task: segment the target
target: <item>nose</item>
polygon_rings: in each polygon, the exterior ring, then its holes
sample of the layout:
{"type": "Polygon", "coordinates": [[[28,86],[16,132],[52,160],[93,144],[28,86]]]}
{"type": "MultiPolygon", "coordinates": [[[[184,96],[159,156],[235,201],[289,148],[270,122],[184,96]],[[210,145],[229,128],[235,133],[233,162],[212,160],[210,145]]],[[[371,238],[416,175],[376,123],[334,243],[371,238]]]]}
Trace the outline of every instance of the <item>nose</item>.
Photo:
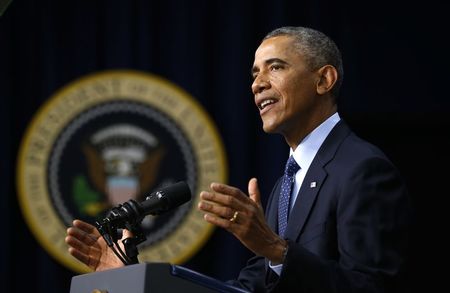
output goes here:
{"type": "Polygon", "coordinates": [[[270,88],[270,84],[269,80],[260,74],[254,79],[254,80],[251,87],[252,89],[253,94],[255,95],[262,92],[267,89],[270,88]]]}

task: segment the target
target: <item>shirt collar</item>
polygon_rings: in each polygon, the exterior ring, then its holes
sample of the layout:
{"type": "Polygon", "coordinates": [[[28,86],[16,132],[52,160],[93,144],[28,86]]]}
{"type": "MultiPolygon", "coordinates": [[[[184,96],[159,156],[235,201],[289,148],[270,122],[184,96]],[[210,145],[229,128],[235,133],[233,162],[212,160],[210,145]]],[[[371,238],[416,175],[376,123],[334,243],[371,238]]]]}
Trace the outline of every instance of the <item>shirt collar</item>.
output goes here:
{"type": "Polygon", "coordinates": [[[307,170],[322,144],[335,125],[340,121],[340,117],[337,112],[328,118],[303,139],[294,152],[291,148],[290,151],[290,155],[293,155],[296,162],[303,170],[307,170]]]}

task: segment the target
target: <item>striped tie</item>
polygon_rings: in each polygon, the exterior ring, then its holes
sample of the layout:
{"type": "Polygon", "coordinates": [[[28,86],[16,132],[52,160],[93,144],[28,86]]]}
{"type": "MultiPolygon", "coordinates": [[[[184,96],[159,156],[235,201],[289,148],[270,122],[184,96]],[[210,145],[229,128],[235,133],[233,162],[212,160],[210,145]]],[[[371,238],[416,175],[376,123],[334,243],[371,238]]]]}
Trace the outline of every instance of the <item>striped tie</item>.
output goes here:
{"type": "Polygon", "coordinates": [[[293,157],[294,156],[290,156],[287,162],[285,169],[284,175],[282,179],[281,191],[279,199],[278,214],[279,215],[278,222],[278,231],[279,236],[284,237],[285,232],[287,225],[290,199],[292,187],[295,179],[295,174],[300,168],[293,157]]]}

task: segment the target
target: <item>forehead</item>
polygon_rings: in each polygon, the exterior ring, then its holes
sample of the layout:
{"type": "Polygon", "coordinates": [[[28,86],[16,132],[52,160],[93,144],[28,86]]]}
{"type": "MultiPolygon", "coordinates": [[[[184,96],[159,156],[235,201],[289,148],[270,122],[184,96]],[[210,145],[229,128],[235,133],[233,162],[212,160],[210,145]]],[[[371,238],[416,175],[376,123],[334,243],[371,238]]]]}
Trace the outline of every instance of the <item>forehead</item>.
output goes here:
{"type": "Polygon", "coordinates": [[[276,58],[277,59],[285,60],[289,60],[293,58],[297,58],[301,55],[295,50],[294,43],[294,39],[289,36],[276,36],[263,41],[258,48],[255,53],[255,57],[254,64],[256,65],[261,62],[263,63],[267,60],[276,58]]]}

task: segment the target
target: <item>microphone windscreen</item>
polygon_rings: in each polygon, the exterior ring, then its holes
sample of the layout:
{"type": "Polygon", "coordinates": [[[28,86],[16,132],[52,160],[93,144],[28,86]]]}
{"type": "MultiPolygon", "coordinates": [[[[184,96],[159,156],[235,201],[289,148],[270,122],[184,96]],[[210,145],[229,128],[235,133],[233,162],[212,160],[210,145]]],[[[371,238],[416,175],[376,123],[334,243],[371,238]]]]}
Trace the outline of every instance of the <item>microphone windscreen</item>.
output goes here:
{"type": "Polygon", "coordinates": [[[182,204],[183,204],[191,199],[191,192],[189,187],[187,183],[182,181],[175,184],[169,186],[161,190],[165,195],[167,199],[169,207],[169,209],[174,208],[182,204]]]}

